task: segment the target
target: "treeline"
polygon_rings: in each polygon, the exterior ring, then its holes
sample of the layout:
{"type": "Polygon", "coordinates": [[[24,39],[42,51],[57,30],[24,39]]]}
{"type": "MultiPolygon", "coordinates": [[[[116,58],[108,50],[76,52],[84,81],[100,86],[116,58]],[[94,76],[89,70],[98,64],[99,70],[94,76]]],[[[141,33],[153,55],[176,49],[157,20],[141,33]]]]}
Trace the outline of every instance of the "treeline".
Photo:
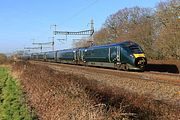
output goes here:
{"type": "MultiPolygon", "coordinates": [[[[158,3],[156,7],[154,8],[146,8],[136,7],[120,9],[119,11],[114,14],[110,15],[106,20],[102,28],[94,34],[94,44],[98,45],[103,44],[114,43],[127,40],[132,40],[138,43],[142,46],[145,51],[148,58],[155,59],[180,59],[180,1],[178,0],[169,0],[167,1],[158,3]]],[[[83,47],[88,45],[89,44],[87,38],[86,40],[82,40],[76,43],[75,46],[78,47],[83,47]]]]}

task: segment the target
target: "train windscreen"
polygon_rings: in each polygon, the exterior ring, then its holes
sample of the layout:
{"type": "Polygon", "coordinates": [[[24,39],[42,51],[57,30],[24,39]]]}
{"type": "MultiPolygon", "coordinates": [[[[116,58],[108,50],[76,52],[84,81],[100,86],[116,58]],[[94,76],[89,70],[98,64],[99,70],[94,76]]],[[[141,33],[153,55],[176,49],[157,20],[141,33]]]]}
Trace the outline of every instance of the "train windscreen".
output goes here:
{"type": "Polygon", "coordinates": [[[131,53],[139,54],[143,53],[143,51],[141,47],[137,45],[131,45],[130,47],[129,45],[129,49],[133,52],[131,53]]]}

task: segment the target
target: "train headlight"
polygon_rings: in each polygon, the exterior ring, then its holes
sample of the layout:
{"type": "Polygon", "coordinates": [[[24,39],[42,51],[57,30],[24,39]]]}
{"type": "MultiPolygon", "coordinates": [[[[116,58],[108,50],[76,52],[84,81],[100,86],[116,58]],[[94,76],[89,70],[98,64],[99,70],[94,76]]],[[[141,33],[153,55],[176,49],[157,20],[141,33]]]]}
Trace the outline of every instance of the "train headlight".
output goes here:
{"type": "Polygon", "coordinates": [[[135,56],[131,55],[129,56],[133,58],[135,56]]]}

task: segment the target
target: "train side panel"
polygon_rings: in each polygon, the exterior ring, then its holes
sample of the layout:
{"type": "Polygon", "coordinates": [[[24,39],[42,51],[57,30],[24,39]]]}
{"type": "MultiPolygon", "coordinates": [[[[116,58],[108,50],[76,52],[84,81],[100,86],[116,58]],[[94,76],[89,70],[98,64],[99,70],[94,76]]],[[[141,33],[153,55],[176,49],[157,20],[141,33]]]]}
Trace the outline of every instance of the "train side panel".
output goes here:
{"type": "Polygon", "coordinates": [[[32,53],[31,55],[31,59],[34,60],[38,60],[38,53],[32,53]]]}
{"type": "Polygon", "coordinates": [[[99,47],[95,48],[97,47],[93,48],[87,49],[85,51],[84,58],[86,62],[109,62],[109,48],[107,47],[103,47],[97,48],[99,47]]]}
{"type": "Polygon", "coordinates": [[[36,56],[38,56],[38,60],[43,61],[45,61],[45,53],[43,52],[44,53],[40,53],[36,56]]]}
{"type": "Polygon", "coordinates": [[[45,61],[55,62],[56,60],[56,51],[49,51],[51,52],[46,52],[44,57],[45,59],[45,61]]]}
{"type": "Polygon", "coordinates": [[[77,54],[76,50],[70,49],[68,50],[63,50],[57,51],[57,62],[67,63],[76,64],[77,60],[77,54]]]}

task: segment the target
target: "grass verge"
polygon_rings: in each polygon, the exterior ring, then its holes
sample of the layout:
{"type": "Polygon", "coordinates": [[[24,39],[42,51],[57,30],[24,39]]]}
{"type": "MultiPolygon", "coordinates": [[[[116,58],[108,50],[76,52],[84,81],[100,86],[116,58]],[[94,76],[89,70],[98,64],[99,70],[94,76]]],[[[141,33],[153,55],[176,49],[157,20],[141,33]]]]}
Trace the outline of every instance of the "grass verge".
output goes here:
{"type": "Polygon", "coordinates": [[[23,119],[28,120],[32,120],[37,119],[36,114],[35,116],[34,112],[30,111],[28,107],[25,102],[25,100],[23,96],[23,93],[20,87],[20,83],[15,79],[14,79],[8,74],[8,70],[5,68],[0,67],[0,120],[21,120],[23,119]]]}

